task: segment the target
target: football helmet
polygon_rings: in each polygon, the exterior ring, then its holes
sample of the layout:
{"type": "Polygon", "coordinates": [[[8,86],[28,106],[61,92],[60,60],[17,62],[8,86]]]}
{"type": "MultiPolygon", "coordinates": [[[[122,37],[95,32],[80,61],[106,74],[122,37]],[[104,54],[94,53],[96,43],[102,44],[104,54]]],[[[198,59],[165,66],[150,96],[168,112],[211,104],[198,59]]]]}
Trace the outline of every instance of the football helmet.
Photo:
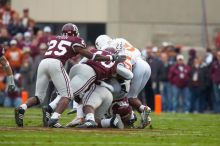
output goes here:
{"type": "Polygon", "coordinates": [[[101,35],[97,37],[95,43],[96,47],[98,50],[102,50],[103,46],[109,45],[112,40],[108,35],[101,35]]]}
{"type": "Polygon", "coordinates": [[[79,36],[79,32],[77,26],[76,25],[71,23],[66,23],[68,24],[63,25],[62,30],[62,34],[65,35],[70,36],[74,36],[78,37],[79,36]]]}

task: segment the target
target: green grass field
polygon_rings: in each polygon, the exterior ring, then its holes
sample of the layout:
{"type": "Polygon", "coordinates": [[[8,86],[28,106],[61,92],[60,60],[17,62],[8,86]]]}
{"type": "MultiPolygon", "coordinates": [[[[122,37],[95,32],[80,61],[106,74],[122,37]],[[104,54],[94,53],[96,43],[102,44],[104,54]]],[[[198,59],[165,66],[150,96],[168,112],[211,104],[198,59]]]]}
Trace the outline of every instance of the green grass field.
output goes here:
{"type": "MultiPolygon", "coordinates": [[[[37,108],[32,109],[28,110],[25,116],[25,128],[16,128],[14,120],[14,110],[11,108],[0,108],[0,145],[26,146],[42,146],[46,145],[59,146],[80,145],[87,146],[104,145],[108,146],[111,145],[118,146],[116,145],[128,146],[132,145],[137,146],[143,146],[147,145],[152,146],[160,146],[164,145],[168,146],[172,145],[177,146],[189,146],[187,145],[200,146],[204,145],[211,146],[220,146],[220,115],[202,114],[179,114],[163,113],[159,116],[157,116],[152,113],[152,129],[148,128],[142,129],[127,129],[123,130],[111,129],[79,129],[73,128],[65,129],[61,129],[41,128],[41,109],[37,108]]],[[[72,119],[74,115],[68,116],[63,113],[61,123],[64,124],[72,119]]]]}

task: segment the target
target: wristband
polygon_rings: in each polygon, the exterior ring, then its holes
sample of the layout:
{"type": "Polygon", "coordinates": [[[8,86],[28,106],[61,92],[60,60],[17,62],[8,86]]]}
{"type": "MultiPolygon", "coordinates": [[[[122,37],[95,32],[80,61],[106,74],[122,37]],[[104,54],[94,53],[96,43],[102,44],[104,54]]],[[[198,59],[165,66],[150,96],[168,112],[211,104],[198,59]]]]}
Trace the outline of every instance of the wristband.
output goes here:
{"type": "Polygon", "coordinates": [[[113,57],[112,56],[108,56],[110,57],[110,61],[113,61],[113,57]]]}
{"type": "Polygon", "coordinates": [[[93,54],[93,56],[91,60],[94,60],[96,56],[96,54],[93,54]]]}

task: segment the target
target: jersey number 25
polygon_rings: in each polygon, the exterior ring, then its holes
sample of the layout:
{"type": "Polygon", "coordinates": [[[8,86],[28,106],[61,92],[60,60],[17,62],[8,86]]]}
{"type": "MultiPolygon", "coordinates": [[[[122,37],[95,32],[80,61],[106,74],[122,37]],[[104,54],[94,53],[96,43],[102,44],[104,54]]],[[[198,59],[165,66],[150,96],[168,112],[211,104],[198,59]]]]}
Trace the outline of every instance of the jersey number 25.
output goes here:
{"type": "Polygon", "coordinates": [[[44,54],[47,55],[51,55],[53,53],[55,54],[53,55],[60,56],[64,55],[67,51],[66,47],[65,46],[71,47],[69,46],[71,46],[71,42],[63,40],[62,39],[59,43],[57,40],[51,40],[49,43],[49,47],[46,53],[44,54]],[[55,48],[58,48],[58,50],[53,50],[57,44],[59,45],[55,48]]]}

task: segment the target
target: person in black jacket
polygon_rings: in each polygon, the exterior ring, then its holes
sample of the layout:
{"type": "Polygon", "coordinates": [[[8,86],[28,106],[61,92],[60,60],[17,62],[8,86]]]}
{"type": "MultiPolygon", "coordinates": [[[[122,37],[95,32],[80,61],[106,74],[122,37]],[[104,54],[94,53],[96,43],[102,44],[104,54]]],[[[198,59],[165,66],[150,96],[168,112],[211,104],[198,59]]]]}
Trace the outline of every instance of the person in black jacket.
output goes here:
{"type": "Polygon", "coordinates": [[[196,58],[195,58],[192,69],[190,73],[190,79],[189,84],[191,95],[191,101],[190,108],[190,112],[198,112],[203,113],[205,109],[205,102],[206,96],[210,96],[208,91],[207,90],[209,87],[211,83],[211,81],[209,75],[209,69],[207,66],[203,66],[202,58],[198,57],[196,58]]]}
{"type": "Polygon", "coordinates": [[[168,74],[170,66],[168,62],[168,57],[167,53],[163,53],[165,52],[161,53],[161,60],[163,64],[160,70],[160,71],[159,75],[160,74],[159,78],[161,85],[162,89],[161,94],[162,92],[162,110],[165,111],[172,111],[172,100],[171,102],[172,93],[171,86],[168,79],[168,74]]]}

